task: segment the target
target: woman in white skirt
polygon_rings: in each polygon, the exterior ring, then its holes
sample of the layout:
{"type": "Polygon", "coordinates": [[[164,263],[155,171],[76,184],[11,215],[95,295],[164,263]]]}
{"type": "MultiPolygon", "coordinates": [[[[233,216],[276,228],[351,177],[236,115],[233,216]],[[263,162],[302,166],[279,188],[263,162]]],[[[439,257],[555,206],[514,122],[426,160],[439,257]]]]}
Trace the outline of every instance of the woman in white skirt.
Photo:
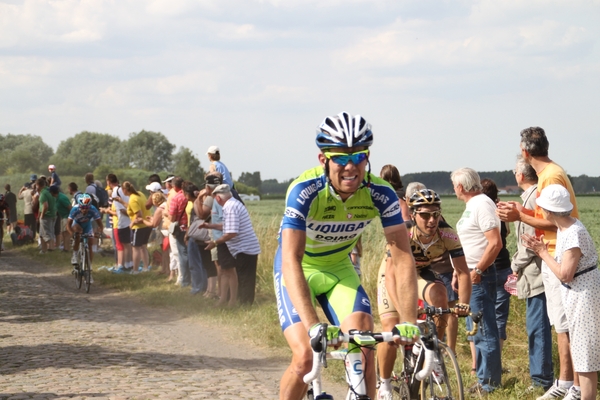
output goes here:
{"type": "Polygon", "coordinates": [[[579,375],[582,400],[595,400],[597,392],[597,373],[600,369],[600,342],[597,337],[600,330],[600,272],[597,267],[598,255],[592,238],[581,222],[569,215],[573,208],[569,193],[563,186],[554,184],[544,188],[536,201],[538,206],[542,209],[545,218],[557,227],[557,239],[554,259],[548,252],[547,245],[543,239],[543,235],[539,238],[527,235],[522,236],[524,243],[539,255],[562,283],[561,293],[569,327],[570,344],[574,368],[579,375]]]}

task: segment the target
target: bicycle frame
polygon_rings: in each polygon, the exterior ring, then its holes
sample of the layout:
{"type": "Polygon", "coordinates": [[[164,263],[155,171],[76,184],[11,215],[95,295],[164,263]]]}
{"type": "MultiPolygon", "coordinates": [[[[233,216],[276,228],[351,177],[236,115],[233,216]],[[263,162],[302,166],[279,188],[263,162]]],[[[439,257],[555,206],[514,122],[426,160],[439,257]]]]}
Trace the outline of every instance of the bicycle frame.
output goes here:
{"type": "MultiPolygon", "coordinates": [[[[331,399],[332,397],[328,395],[322,390],[321,379],[321,372],[323,367],[327,367],[327,359],[336,359],[345,361],[346,375],[346,379],[350,388],[346,400],[368,400],[362,357],[362,353],[361,348],[368,348],[374,351],[374,345],[383,342],[390,342],[394,341],[394,334],[390,332],[373,333],[368,331],[351,330],[347,333],[341,332],[339,337],[332,342],[327,342],[325,333],[327,328],[327,324],[321,324],[320,331],[320,341],[315,341],[311,340],[311,346],[313,350],[313,364],[312,369],[304,378],[304,383],[312,383],[312,388],[315,400],[320,399],[331,399]],[[349,349],[335,350],[327,353],[327,346],[341,343],[349,343],[349,349]]],[[[434,357],[428,357],[430,363],[434,357]]]]}

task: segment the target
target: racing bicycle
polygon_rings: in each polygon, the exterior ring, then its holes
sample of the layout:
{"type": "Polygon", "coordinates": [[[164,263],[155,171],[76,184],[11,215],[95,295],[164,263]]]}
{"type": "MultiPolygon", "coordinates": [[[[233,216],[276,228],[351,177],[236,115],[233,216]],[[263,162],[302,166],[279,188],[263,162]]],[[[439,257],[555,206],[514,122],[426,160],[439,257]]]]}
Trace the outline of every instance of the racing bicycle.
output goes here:
{"type": "MultiPolygon", "coordinates": [[[[305,383],[309,383],[309,389],[307,395],[307,400],[317,400],[334,399],[324,391],[321,382],[321,376],[322,368],[327,368],[327,359],[335,359],[344,361],[348,386],[348,393],[345,400],[371,400],[367,395],[363,361],[362,362],[363,349],[374,350],[377,343],[394,341],[395,334],[391,332],[375,333],[368,331],[351,330],[347,333],[340,332],[338,338],[331,341],[326,340],[327,324],[322,323],[319,328],[319,333],[310,341],[313,353],[313,365],[311,371],[303,378],[305,383]],[[346,343],[350,345],[348,349],[343,349],[327,351],[327,346],[342,344],[346,343]]],[[[423,360],[425,371],[419,379],[423,379],[432,368],[433,355],[427,350],[422,354],[430,354],[423,360]]]]}
{"type": "Polygon", "coordinates": [[[92,271],[89,253],[90,251],[88,239],[95,236],[94,234],[86,234],[76,233],[73,240],[80,240],[80,244],[78,252],[78,262],[72,272],[75,277],[77,290],[81,288],[83,281],[85,281],[85,285],[86,293],[89,293],[92,281],[92,271]]]}
{"type": "MultiPolygon", "coordinates": [[[[464,390],[459,365],[453,351],[437,337],[437,332],[434,317],[446,314],[453,314],[463,317],[468,315],[459,315],[454,308],[439,308],[428,306],[418,310],[419,319],[418,324],[421,331],[421,341],[414,344],[404,346],[403,369],[399,375],[392,373],[392,399],[397,400],[464,400],[464,390]]],[[[465,333],[469,336],[476,335],[482,315],[481,310],[477,313],[468,313],[473,321],[473,330],[465,333]]]]}

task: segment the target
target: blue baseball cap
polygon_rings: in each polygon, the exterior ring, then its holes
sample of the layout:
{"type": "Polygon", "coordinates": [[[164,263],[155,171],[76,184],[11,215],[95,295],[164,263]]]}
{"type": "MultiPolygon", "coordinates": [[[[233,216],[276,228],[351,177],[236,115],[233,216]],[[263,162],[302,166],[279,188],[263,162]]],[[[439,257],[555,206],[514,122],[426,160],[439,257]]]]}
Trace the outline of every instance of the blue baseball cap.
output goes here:
{"type": "Polygon", "coordinates": [[[37,180],[37,176],[36,174],[32,174],[31,176],[30,174],[30,180],[33,181],[33,180],[37,180]]]}

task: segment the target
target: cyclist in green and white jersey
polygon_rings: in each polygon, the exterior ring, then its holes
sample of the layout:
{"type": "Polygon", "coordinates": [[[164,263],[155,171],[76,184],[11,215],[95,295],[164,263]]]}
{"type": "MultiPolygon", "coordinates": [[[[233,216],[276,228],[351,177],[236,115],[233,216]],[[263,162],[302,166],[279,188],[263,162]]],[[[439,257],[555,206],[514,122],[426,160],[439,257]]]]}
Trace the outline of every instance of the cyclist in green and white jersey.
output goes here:
{"type": "MultiPolygon", "coordinates": [[[[306,171],[290,185],[287,193],[286,206],[279,237],[280,245],[274,261],[274,279],[280,323],[286,339],[292,351],[292,361],[281,380],[280,399],[302,399],[307,389],[302,377],[311,370],[312,358],[310,338],[316,335],[319,325],[319,320],[314,306],[316,301],[320,303],[330,323],[327,334],[329,338],[336,337],[340,327],[344,332],[352,329],[373,330],[370,301],[363,288],[350,260],[349,254],[363,231],[375,217],[380,216],[390,253],[398,292],[396,297],[403,302],[397,305],[405,321],[395,327],[402,343],[411,343],[419,337],[419,331],[416,325],[417,281],[415,265],[410,248],[407,230],[403,222],[397,195],[388,183],[367,171],[369,147],[373,142],[371,127],[360,115],[353,116],[343,112],[335,116],[327,117],[318,128],[316,142],[320,150],[319,156],[320,166],[306,171]]],[[[357,372],[364,371],[369,396],[374,399],[376,382],[373,354],[367,351],[360,365],[353,366],[357,372]]]]}

